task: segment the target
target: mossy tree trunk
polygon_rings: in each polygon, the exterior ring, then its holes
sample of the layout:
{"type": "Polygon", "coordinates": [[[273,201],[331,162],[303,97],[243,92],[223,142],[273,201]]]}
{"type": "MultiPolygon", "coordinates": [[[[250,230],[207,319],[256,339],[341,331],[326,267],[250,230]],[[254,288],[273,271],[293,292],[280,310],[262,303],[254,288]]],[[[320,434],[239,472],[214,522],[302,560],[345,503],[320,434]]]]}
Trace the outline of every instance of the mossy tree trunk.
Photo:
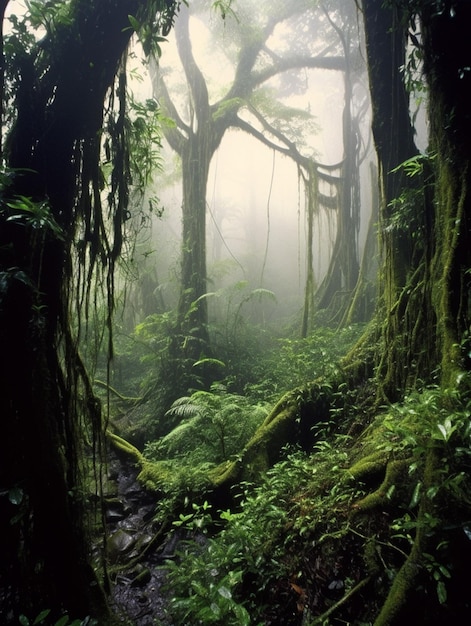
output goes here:
{"type": "Polygon", "coordinates": [[[460,31],[460,15],[467,19],[470,6],[452,2],[411,5],[409,15],[393,3],[387,7],[379,0],[364,0],[363,5],[373,111],[373,130],[379,165],[380,200],[379,233],[382,262],[380,281],[381,298],[378,312],[383,346],[378,363],[377,377],[381,394],[390,399],[397,398],[420,379],[424,382],[453,383],[458,369],[466,365],[462,358],[462,343],[468,331],[469,247],[467,240],[469,200],[469,116],[468,112],[469,58],[465,33],[460,31]],[[405,65],[406,32],[411,16],[418,17],[423,25],[423,51],[425,55],[425,74],[429,88],[430,154],[435,155],[431,163],[423,158],[416,176],[406,176],[406,169],[397,166],[417,155],[409,114],[408,97],[400,69],[405,65]]]}
{"type": "Polygon", "coordinates": [[[123,101],[116,116],[117,130],[110,144],[115,152],[112,188],[107,208],[101,207],[100,140],[103,130],[105,98],[113,84],[131,35],[128,14],[155,19],[161,3],[139,0],[103,0],[92,2],[73,0],[68,7],[51,7],[46,35],[32,50],[22,47],[20,39],[9,41],[8,74],[16,101],[6,103],[15,109],[14,123],[5,143],[4,163],[8,169],[2,180],[0,216],[0,337],[4,365],[0,383],[0,413],[2,417],[2,435],[0,439],[0,521],[2,620],[16,624],[21,613],[33,619],[44,609],[52,609],[55,616],[66,610],[73,618],[104,611],[106,603],[90,564],[88,538],[84,522],[87,491],[83,481],[85,442],[89,438],[88,453],[92,459],[100,454],[102,438],[101,413],[77,349],[78,338],[71,333],[71,314],[78,314],[77,303],[89,292],[93,267],[99,265],[105,277],[111,307],[114,263],[120,253],[127,194],[126,149],[123,130],[123,101]],[[76,280],[84,291],[78,296],[72,289],[76,280]],[[113,224],[108,235],[104,225],[108,218],[113,224]],[[75,248],[75,240],[82,238],[80,247],[75,248]]]}
{"type": "Polygon", "coordinates": [[[420,14],[423,32],[424,67],[429,89],[430,147],[436,154],[436,217],[434,227],[435,246],[432,264],[432,299],[437,318],[436,342],[440,357],[442,384],[453,386],[456,382],[457,371],[469,368],[470,284],[471,247],[469,238],[471,206],[471,55],[468,27],[471,17],[471,7],[470,3],[446,1],[439,6],[425,4],[420,14]]]}
{"type": "Polygon", "coordinates": [[[433,203],[426,187],[426,172],[410,178],[399,165],[417,154],[409,112],[409,96],[405,87],[401,70],[405,63],[406,37],[405,27],[398,8],[385,6],[381,0],[363,0],[363,10],[373,116],[372,125],[379,166],[379,245],[381,258],[380,299],[377,315],[383,348],[379,354],[377,374],[380,395],[389,399],[398,398],[404,390],[413,386],[420,375],[430,381],[437,362],[437,356],[434,350],[436,336],[434,311],[431,305],[431,285],[430,264],[433,247],[433,203]]]}
{"type": "MultiPolygon", "coordinates": [[[[381,299],[377,314],[381,340],[376,379],[382,397],[396,400],[413,388],[432,382],[440,384],[445,389],[459,390],[465,403],[469,392],[463,372],[469,371],[469,272],[471,257],[469,242],[471,128],[470,99],[471,75],[471,53],[467,39],[471,8],[467,2],[437,2],[391,3],[386,6],[381,1],[363,0],[374,113],[374,133],[380,167],[380,242],[382,253],[381,299]],[[416,174],[411,180],[405,176],[406,168],[396,169],[399,163],[414,156],[415,150],[408,129],[410,125],[398,68],[403,64],[404,57],[396,52],[405,50],[405,27],[420,22],[421,38],[420,50],[424,60],[424,73],[428,88],[430,135],[429,157],[410,160],[416,174]],[[393,91],[386,82],[387,69],[393,67],[393,91]]],[[[408,616],[427,552],[434,549],[423,530],[428,515],[440,515],[433,497],[423,495],[417,515],[417,528],[410,553],[394,578],[385,601],[375,621],[375,626],[390,626],[403,623],[408,616]]],[[[443,467],[455,453],[452,446],[438,459],[438,449],[432,440],[423,458],[424,485],[443,482],[443,467]]],[[[386,475],[393,466],[388,461],[386,475]]]]}

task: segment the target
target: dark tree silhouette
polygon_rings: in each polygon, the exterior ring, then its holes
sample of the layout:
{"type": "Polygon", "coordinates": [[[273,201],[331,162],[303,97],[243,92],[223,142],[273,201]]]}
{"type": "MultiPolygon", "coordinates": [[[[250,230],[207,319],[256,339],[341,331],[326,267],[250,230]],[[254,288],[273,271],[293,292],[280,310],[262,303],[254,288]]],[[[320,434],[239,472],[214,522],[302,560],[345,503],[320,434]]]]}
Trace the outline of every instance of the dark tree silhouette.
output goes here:
{"type": "Polygon", "coordinates": [[[79,354],[77,334],[71,332],[71,314],[77,319],[81,305],[89,300],[93,272],[99,271],[105,283],[111,315],[114,265],[120,253],[128,198],[129,179],[125,125],[125,78],[123,58],[132,33],[129,14],[158,30],[168,30],[173,20],[174,3],[137,0],[73,1],[65,6],[63,2],[31,3],[31,21],[42,24],[47,32],[40,41],[33,40],[15,15],[13,33],[5,41],[3,66],[7,80],[2,92],[8,134],[4,143],[0,217],[0,341],[4,368],[0,381],[0,410],[3,428],[0,449],[1,564],[0,577],[2,619],[17,624],[20,612],[35,618],[40,611],[48,608],[80,616],[104,610],[104,598],[91,567],[83,514],[90,488],[82,481],[88,473],[85,452],[92,460],[101,454],[103,429],[101,412],[79,354]],[[99,169],[105,118],[108,125],[108,144],[113,167],[107,204],[100,199],[104,183],[99,169]],[[105,116],[104,105],[108,93],[109,114],[105,116]]]}

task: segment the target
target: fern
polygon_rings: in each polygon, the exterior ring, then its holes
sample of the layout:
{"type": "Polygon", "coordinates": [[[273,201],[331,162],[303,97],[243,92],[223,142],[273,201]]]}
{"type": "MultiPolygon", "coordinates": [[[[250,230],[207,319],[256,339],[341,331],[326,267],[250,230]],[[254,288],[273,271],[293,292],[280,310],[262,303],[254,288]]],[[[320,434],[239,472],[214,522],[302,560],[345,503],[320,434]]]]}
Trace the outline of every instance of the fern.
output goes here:
{"type": "Polygon", "coordinates": [[[188,419],[196,416],[200,414],[202,407],[194,402],[192,397],[188,397],[184,396],[174,401],[171,407],[166,411],[165,416],[170,417],[177,417],[181,419],[188,419]]]}

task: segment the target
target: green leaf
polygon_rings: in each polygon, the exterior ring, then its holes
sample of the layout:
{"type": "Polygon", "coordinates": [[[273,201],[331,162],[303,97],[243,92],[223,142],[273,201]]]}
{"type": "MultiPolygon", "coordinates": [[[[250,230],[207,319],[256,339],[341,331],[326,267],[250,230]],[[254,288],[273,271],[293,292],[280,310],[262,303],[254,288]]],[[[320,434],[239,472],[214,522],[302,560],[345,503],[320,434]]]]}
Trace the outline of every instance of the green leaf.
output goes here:
{"type": "Polygon", "coordinates": [[[193,368],[194,367],[201,365],[218,365],[225,368],[226,367],[225,363],[218,359],[212,358],[204,358],[197,361],[193,364],[193,368]]]}
{"type": "Polygon", "coordinates": [[[437,583],[437,593],[440,604],[445,604],[447,599],[447,593],[445,584],[442,580],[437,583]]]}
{"type": "Polygon", "coordinates": [[[218,593],[223,597],[227,599],[231,599],[232,598],[232,594],[230,590],[227,587],[223,586],[219,588],[218,589],[218,593]]]}
{"type": "Polygon", "coordinates": [[[422,483],[420,480],[416,485],[413,492],[411,500],[409,504],[409,508],[415,508],[417,505],[419,501],[422,487],[422,483]]]}
{"type": "Polygon", "coordinates": [[[447,431],[444,425],[442,424],[438,424],[438,428],[442,436],[443,441],[447,441],[448,435],[447,431]]]}
{"type": "Polygon", "coordinates": [[[128,19],[133,29],[136,33],[140,30],[141,26],[140,22],[132,15],[128,15],[128,19]]]}
{"type": "Polygon", "coordinates": [[[213,614],[218,617],[220,616],[221,610],[219,606],[214,602],[212,602],[210,607],[213,614]]]}
{"type": "Polygon", "coordinates": [[[37,616],[33,623],[33,625],[39,624],[42,623],[45,618],[49,615],[50,611],[50,609],[45,609],[37,616]]]}
{"type": "Polygon", "coordinates": [[[28,618],[24,615],[22,613],[19,617],[19,621],[22,626],[30,626],[30,622],[28,618]]]}
{"type": "Polygon", "coordinates": [[[243,606],[238,604],[234,604],[233,608],[232,606],[233,611],[237,618],[239,626],[250,626],[251,622],[249,613],[243,606]]]}

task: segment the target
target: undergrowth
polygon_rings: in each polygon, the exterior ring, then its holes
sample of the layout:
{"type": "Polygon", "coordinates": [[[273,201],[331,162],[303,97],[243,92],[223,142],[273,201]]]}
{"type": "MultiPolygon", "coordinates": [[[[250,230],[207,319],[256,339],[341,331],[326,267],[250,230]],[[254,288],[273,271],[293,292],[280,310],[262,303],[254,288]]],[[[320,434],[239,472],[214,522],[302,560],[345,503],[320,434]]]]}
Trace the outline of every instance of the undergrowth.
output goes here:
{"type": "MultiPolygon", "coordinates": [[[[354,326],[340,334],[323,328],[306,340],[281,340],[277,350],[260,356],[258,365],[267,376],[244,383],[240,393],[229,372],[207,391],[191,390],[173,403],[162,418],[175,424],[163,438],[148,440],[143,452],[148,476],[160,497],[157,520],[167,524],[173,518],[173,528],[188,540],[179,544],[178,555],[165,564],[169,620],[173,626],[192,624],[275,626],[337,626],[341,624],[387,626],[406,618],[436,626],[451,618],[457,624],[471,608],[462,588],[466,573],[461,560],[464,553],[471,559],[470,408],[464,378],[451,390],[432,388],[411,394],[400,403],[383,408],[374,420],[363,412],[365,389],[355,389],[341,382],[340,358],[363,329],[354,326]],[[314,446],[286,449],[281,460],[261,476],[257,484],[239,483],[232,492],[230,509],[220,510],[207,475],[214,465],[242,458],[241,452],[268,412],[266,401],[308,379],[315,380],[312,390],[330,389],[330,411],[320,421],[312,416],[314,446]]],[[[319,410],[319,401],[310,401],[304,411],[319,410]]]]}
{"type": "Polygon", "coordinates": [[[470,441],[471,428],[470,403],[459,392],[428,389],[384,410],[356,441],[339,432],[332,438],[327,430],[318,432],[317,443],[311,453],[286,449],[283,460],[276,464],[257,485],[243,484],[233,498],[237,505],[231,510],[213,512],[209,506],[203,514],[196,504],[191,515],[176,520],[177,526],[187,528],[189,542],[181,544],[177,558],[166,563],[169,617],[175,626],[186,624],[246,625],[357,625],[399,623],[402,609],[415,623],[440,624],[451,618],[458,624],[471,607],[463,590],[466,577],[462,557],[471,554],[470,441]],[[414,554],[414,587],[396,588],[414,554]],[[437,462],[430,465],[430,454],[437,462]],[[193,540],[203,534],[203,541],[193,540]]]}

